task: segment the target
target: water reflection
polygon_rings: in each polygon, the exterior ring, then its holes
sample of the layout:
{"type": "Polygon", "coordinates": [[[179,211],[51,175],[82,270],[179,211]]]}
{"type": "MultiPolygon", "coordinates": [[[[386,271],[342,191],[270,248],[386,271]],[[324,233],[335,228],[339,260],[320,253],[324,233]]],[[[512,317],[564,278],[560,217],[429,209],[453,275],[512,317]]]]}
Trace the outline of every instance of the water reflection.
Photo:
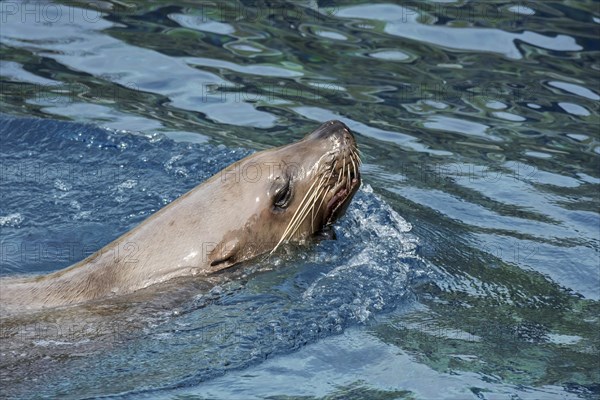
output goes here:
{"type": "MultiPolygon", "coordinates": [[[[386,200],[348,220],[341,235],[384,214],[386,201],[412,225],[425,265],[408,265],[408,282],[393,286],[393,276],[407,277],[403,268],[383,278],[366,255],[331,275],[325,258],[293,277],[277,279],[259,274],[248,281],[252,289],[240,288],[240,298],[215,295],[216,306],[192,309],[197,320],[166,319],[194,331],[197,321],[218,320],[225,309],[248,329],[260,330],[247,315],[268,303],[270,316],[282,316],[291,304],[271,301],[273,292],[290,300],[293,309],[315,281],[326,311],[327,295],[360,285],[369,295],[346,307],[377,332],[377,338],[358,327],[358,339],[326,338],[321,348],[336,347],[347,360],[356,344],[374,351],[355,355],[371,367],[362,372],[366,388],[353,386],[353,372],[343,368],[330,377],[335,386],[319,383],[310,391],[304,382],[288,378],[328,364],[310,361],[313,353],[283,354],[294,349],[262,346],[259,352],[281,350],[274,364],[259,364],[244,381],[244,388],[258,393],[264,382],[283,378],[298,395],[321,396],[337,391],[385,397],[390,386],[401,396],[435,393],[435,387],[455,387],[457,399],[466,394],[461,388],[469,384],[475,397],[564,398],[597,396],[597,380],[593,375],[598,346],[599,254],[599,115],[597,10],[586,2],[414,2],[402,5],[388,4],[299,2],[267,5],[229,2],[188,4],[135,2],[33,3],[29,9],[16,2],[0,2],[1,108],[7,114],[90,122],[108,128],[145,134],[151,142],[139,154],[161,171],[171,165],[159,187],[172,189],[155,195],[158,205],[171,200],[182,179],[192,179],[195,154],[184,145],[208,141],[231,148],[260,149],[294,141],[325,119],[343,119],[357,135],[364,156],[364,180],[386,200]],[[385,365],[402,372],[418,370],[428,382],[377,374],[385,365]],[[384,287],[412,294],[414,301],[375,291],[384,287]],[[424,328],[423,321],[433,321],[446,335],[424,328]],[[183,143],[174,146],[157,132],[183,143]],[[308,366],[290,372],[289,363],[308,366]],[[376,311],[380,306],[397,314],[376,311]],[[186,164],[176,158],[185,152],[186,164]],[[499,338],[493,331],[511,333],[499,338]],[[283,368],[278,376],[271,368],[283,368]]],[[[47,182],[54,204],[44,196],[31,202],[40,185],[15,193],[12,180],[1,180],[10,199],[0,205],[2,236],[23,239],[25,225],[35,223],[39,228],[32,240],[44,238],[45,231],[68,222],[59,218],[49,222],[37,210],[61,208],[81,230],[56,239],[66,241],[73,235],[96,237],[140,217],[129,193],[144,186],[114,185],[115,211],[130,206],[118,221],[87,226],[84,222],[99,217],[89,197],[95,187],[81,192],[64,180],[47,182]]],[[[155,386],[179,385],[192,372],[210,381],[228,358],[245,365],[247,352],[190,344],[191,336],[178,336],[165,327],[166,332],[149,331],[148,338],[160,337],[161,346],[153,347],[150,338],[140,343],[149,353],[170,346],[221,355],[217,361],[204,360],[209,373],[198,372],[198,364],[160,354],[150,364],[165,365],[155,386]]],[[[34,150],[1,149],[3,178],[17,156],[45,159],[34,150]]],[[[227,393],[233,382],[226,377],[198,389],[198,393],[227,393]]],[[[22,264],[11,259],[2,265],[3,271],[42,270],[44,265],[22,264]]],[[[296,318],[298,338],[313,337],[311,321],[296,318]]],[[[99,385],[71,376],[73,386],[99,385]]],[[[132,376],[119,387],[132,389],[138,380],[132,376]]],[[[377,257],[397,260],[383,246],[377,257]]],[[[136,355],[123,351],[132,364],[136,366],[136,355]]],[[[305,264],[291,259],[291,271],[305,264]]],[[[42,139],[39,151],[53,142],[42,139]]],[[[339,322],[339,314],[326,317],[339,322]]]]}
{"type": "MultiPolygon", "coordinates": [[[[374,20],[385,21],[384,31],[390,34],[451,49],[498,53],[510,58],[519,59],[523,57],[515,42],[517,40],[546,49],[560,51],[577,51],[582,49],[571,36],[561,35],[550,37],[529,31],[518,34],[495,29],[462,27],[458,28],[446,26],[423,24],[418,21],[425,14],[417,9],[388,4],[379,4],[377,5],[364,5],[342,8],[336,15],[345,18],[361,18],[374,20]]],[[[484,19],[486,15],[478,15],[479,18],[484,19]]]]}

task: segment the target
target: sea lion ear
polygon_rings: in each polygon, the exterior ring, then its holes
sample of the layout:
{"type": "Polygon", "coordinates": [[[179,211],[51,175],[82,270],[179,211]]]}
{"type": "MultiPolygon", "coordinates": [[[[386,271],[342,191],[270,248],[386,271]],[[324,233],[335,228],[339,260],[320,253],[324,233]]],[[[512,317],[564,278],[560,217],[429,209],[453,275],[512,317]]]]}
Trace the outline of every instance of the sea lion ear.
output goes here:
{"type": "Polygon", "coordinates": [[[239,250],[239,238],[234,238],[226,242],[225,240],[220,243],[210,252],[209,256],[210,262],[210,266],[216,268],[211,268],[211,272],[215,272],[229,267],[233,265],[237,262],[235,257],[239,250]]]}

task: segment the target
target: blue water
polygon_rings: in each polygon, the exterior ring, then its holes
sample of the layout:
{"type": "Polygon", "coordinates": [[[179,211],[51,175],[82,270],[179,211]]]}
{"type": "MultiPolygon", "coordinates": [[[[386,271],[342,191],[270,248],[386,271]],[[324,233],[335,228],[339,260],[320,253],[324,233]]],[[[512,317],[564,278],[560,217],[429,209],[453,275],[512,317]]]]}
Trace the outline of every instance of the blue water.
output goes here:
{"type": "Polygon", "coordinates": [[[36,318],[2,319],[0,342],[0,396],[15,398],[206,398],[545,399],[598,398],[600,394],[600,261],[599,64],[597,60],[600,10],[591,2],[425,2],[371,4],[354,2],[266,5],[251,3],[192,4],[125,2],[74,5],[70,3],[0,3],[0,140],[0,273],[7,276],[59,270],[87,256],[230,163],[254,151],[295,141],[327,119],[341,119],[355,132],[363,157],[363,184],[344,218],[336,224],[337,240],[283,248],[275,257],[247,262],[232,272],[203,280],[175,281],[134,297],[69,312],[55,311],[36,318]]]}

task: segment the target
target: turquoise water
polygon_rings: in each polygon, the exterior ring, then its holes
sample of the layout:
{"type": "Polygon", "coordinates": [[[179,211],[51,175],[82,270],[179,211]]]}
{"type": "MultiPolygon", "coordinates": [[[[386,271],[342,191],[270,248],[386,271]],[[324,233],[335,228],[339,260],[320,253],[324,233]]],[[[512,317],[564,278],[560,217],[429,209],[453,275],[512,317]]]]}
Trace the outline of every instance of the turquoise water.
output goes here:
{"type": "Polygon", "coordinates": [[[84,3],[0,3],[1,148],[0,265],[2,275],[49,272],[70,265],[115,238],[215,172],[251,152],[297,140],[326,119],[341,119],[355,132],[363,157],[363,187],[336,228],[338,239],[302,247],[287,246],[274,258],[250,262],[233,272],[203,281],[172,282],[136,298],[86,308],[75,313],[50,312],[40,319],[2,320],[0,359],[1,396],[16,398],[86,398],[104,396],[177,399],[214,398],[591,399],[600,397],[600,332],[599,103],[598,59],[600,19],[597,1],[538,2],[470,1],[377,3],[354,2],[238,3],[172,3],[159,1],[84,3]]]}

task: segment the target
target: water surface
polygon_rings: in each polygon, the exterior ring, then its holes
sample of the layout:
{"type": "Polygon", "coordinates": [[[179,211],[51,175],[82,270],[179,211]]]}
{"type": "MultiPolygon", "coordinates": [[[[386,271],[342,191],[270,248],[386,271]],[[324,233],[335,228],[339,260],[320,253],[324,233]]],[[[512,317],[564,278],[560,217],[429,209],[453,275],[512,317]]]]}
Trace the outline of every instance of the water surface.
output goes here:
{"type": "Polygon", "coordinates": [[[171,285],[143,302],[119,305],[108,321],[96,307],[79,317],[51,313],[42,324],[2,325],[1,380],[7,396],[80,398],[109,395],[131,398],[282,398],[533,399],[596,398],[600,395],[599,356],[600,307],[599,124],[598,42],[600,14],[596,3],[586,1],[544,2],[302,2],[268,5],[250,2],[125,2],[84,3],[0,4],[1,152],[1,274],[45,273],[68,266],[113,239],[223,167],[253,151],[295,141],[327,119],[342,119],[356,134],[363,156],[363,187],[337,228],[338,239],[302,248],[287,247],[275,258],[247,264],[233,278],[171,285]]]}

